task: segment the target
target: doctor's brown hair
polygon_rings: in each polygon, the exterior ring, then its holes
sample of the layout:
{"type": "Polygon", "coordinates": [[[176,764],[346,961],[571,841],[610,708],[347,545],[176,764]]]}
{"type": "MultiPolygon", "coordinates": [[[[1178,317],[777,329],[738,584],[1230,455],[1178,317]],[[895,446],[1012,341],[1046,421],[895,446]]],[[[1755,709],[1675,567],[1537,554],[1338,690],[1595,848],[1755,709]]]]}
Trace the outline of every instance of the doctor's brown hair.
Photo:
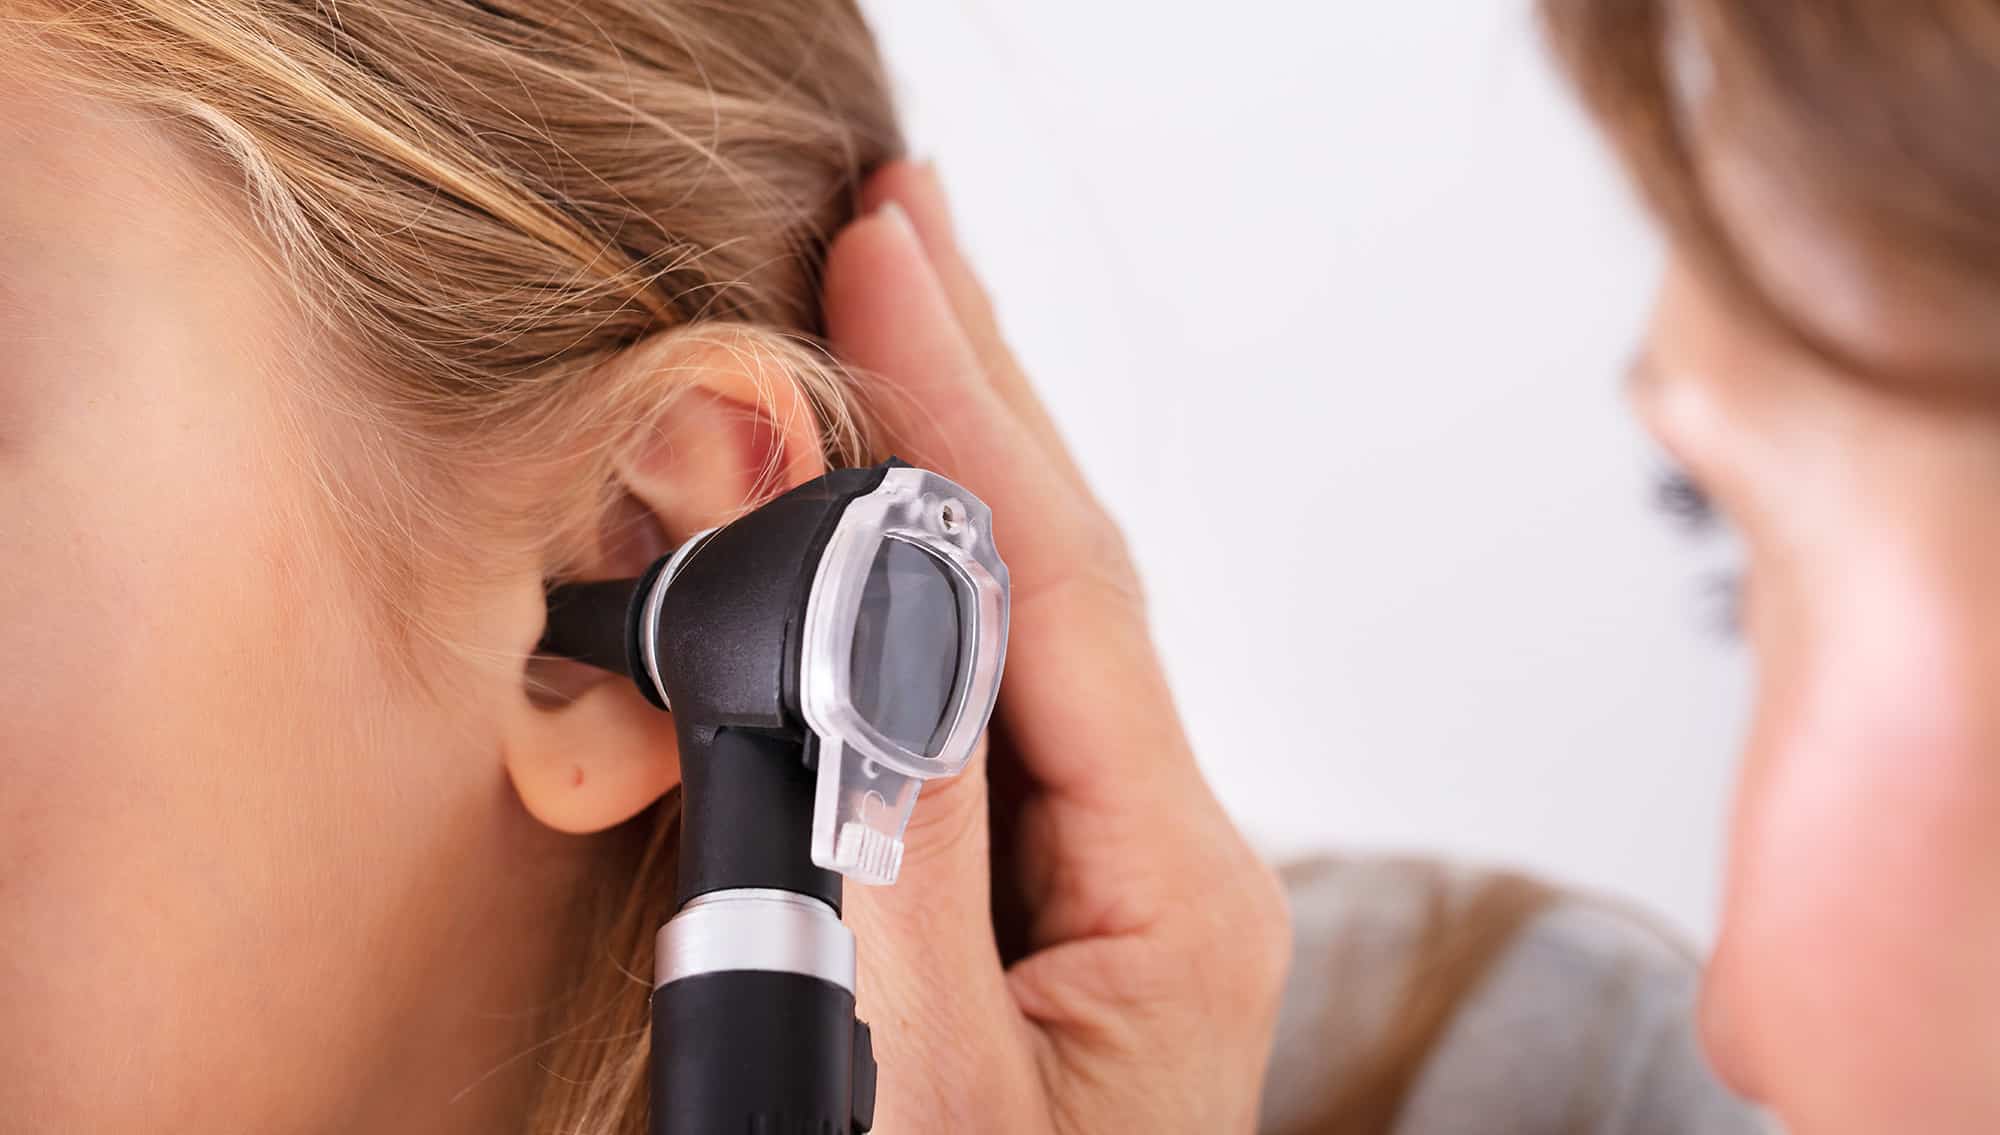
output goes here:
{"type": "Polygon", "coordinates": [[[2000,47],[2000,4],[1978,0],[1541,0],[1539,14],[1554,54],[1676,245],[1710,284],[1763,324],[1848,375],[1881,378],[1937,394],[1992,398],[1991,370],[2000,353],[2000,322],[1990,315],[2000,296],[2000,47]],[[1811,316],[1806,297],[1782,294],[1754,254],[1755,234],[1733,226],[1716,193],[1715,159],[1724,153],[1754,167],[1814,229],[1813,236],[1860,267],[1872,302],[1935,320],[1928,344],[1891,355],[1811,316]]]}
{"type": "MultiPolygon", "coordinates": [[[[1423,891],[1424,911],[1385,1021],[1352,1067],[1340,1070],[1313,1120],[1292,1135],[1393,1135],[1423,1071],[1462,1006],[1473,997],[1535,919],[1553,907],[1560,897],[1548,884],[1515,872],[1497,872],[1476,882],[1464,895],[1455,894],[1443,865],[1433,863],[1412,878],[1423,891]]],[[[1569,1132],[1591,1131],[1602,1101],[1584,1093],[1572,1102],[1569,1132]]],[[[1345,991],[1331,988],[1324,994],[1335,998],[1345,991]]]]}

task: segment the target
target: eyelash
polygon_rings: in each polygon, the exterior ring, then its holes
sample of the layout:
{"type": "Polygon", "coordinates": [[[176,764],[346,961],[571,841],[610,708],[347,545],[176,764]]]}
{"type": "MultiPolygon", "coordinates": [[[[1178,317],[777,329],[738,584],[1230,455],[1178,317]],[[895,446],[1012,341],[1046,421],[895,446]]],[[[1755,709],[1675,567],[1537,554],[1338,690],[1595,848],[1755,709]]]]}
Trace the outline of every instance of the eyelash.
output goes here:
{"type": "MultiPolygon", "coordinates": [[[[1668,466],[1658,474],[1653,487],[1653,503],[1680,531],[1692,540],[1705,542],[1711,537],[1726,533],[1727,522],[1705,489],[1683,470],[1668,466]]],[[[1741,637],[1743,622],[1743,571],[1738,564],[1726,568],[1704,570],[1699,577],[1701,616],[1704,623],[1724,638],[1733,640],[1741,637]]]]}

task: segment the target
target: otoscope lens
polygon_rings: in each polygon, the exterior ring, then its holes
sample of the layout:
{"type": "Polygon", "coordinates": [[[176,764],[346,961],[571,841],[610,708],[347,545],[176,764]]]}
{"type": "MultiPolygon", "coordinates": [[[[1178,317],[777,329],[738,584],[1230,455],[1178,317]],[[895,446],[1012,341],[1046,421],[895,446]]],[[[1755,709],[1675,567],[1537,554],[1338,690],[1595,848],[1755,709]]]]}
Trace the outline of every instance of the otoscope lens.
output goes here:
{"type": "Polygon", "coordinates": [[[963,643],[962,608],[966,600],[960,581],[943,560],[907,541],[890,538],[882,540],[865,582],[851,650],[850,690],[853,707],[877,730],[899,744],[926,754],[938,753],[956,714],[963,643]]]}

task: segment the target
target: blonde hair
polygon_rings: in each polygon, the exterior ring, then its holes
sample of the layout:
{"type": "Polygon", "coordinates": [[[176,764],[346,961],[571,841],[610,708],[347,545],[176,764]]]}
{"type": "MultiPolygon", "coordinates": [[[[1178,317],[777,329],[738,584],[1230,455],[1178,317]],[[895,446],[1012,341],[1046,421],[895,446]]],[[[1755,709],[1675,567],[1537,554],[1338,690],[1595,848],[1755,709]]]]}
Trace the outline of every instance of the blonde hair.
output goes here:
{"type": "MultiPolygon", "coordinates": [[[[424,647],[450,647],[425,615],[481,577],[482,565],[536,559],[553,579],[577,573],[621,496],[612,461],[679,391],[657,373],[601,365],[658,331],[756,357],[753,373],[788,373],[807,394],[830,462],[853,464],[873,457],[851,386],[817,343],[819,264],[831,235],[853,214],[860,177],[903,150],[887,83],[871,37],[852,0],[325,0],[48,0],[0,19],[0,28],[41,51],[7,55],[59,61],[47,76],[157,118],[199,166],[239,192],[223,194],[297,298],[317,383],[305,390],[360,447],[299,447],[396,662],[426,689],[440,667],[417,664],[424,647]],[[495,485],[546,482],[554,471],[567,492],[501,504],[495,485]]],[[[529,1130],[604,1134],[645,1130],[646,991],[654,929],[670,912],[678,803],[671,797],[609,838],[615,864],[583,918],[585,965],[539,1059],[548,1072],[529,1130]]]]}
{"type": "Polygon", "coordinates": [[[561,0],[371,0],[366,4],[205,0],[45,0],[34,16],[9,14],[7,26],[53,48],[54,77],[107,100],[147,109],[246,202],[315,334],[313,368],[340,378],[309,392],[355,425],[347,433],[380,451],[323,472],[346,540],[402,648],[424,585],[460,577],[525,538],[561,572],[616,491],[610,457],[678,391],[651,374],[614,375],[600,365],[647,334],[673,328],[784,364],[821,414],[829,457],[861,458],[865,447],[842,375],[816,347],[818,261],[832,232],[851,215],[859,177],[903,149],[884,76],[864,21],[850,0],[561,0]],[[473,507],[496,485],[553,457],[584,460],[565,480],[585,495],[512,502],[506,511],[473,507]],[[354,480],[385,474],[400,484],[361,486],[354,480]]]}

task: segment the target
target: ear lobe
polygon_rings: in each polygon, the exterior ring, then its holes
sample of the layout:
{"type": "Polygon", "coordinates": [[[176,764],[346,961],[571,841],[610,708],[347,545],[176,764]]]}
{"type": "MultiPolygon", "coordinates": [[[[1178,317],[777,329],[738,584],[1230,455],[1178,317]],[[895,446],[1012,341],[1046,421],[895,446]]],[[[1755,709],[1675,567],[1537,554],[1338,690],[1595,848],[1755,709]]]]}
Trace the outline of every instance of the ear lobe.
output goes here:
{"type": "MultiPolygon", "coordinates": [[[[724,342],[641,344],[620,364],[643,366],[662,383],[679,387],[613,463],[626,491],[619,508],[606,519],[586,579],[635,577],[664,552],[709,528],[727,523],[780,491],[824,473],[819,426],[808,399],[777,352],[724,342]]],[[[639,813],[680,782],[678,747],[672,717],[647,702],[631,680],[570,661],[532,657],[505,733],[507,772],[526,809],[544,824],[572,834],[605,830],[639,813]],[[530,696],[528,687],[582,692],[550,703],[530,696]]],[[[529,641],[539,640],[542,624],[537,624],[529,641]]]]}
{"type": "Polygon", "coordinates": [[[506,770],[527,811],[544,824],[559,831],[584,834],[605,830],[633,817],[680,782],[678,750],[670,715],[658,711],[621,678],[597,683],[567,703],[551,709],[527,705],[508,745],[506,770]]]}

